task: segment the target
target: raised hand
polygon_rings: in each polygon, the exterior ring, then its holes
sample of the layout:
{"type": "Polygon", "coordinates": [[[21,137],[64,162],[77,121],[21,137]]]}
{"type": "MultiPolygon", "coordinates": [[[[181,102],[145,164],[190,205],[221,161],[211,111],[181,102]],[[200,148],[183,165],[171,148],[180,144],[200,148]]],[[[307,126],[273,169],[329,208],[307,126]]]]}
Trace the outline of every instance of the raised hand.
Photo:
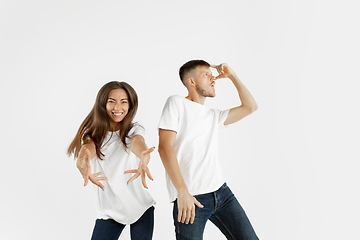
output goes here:
{"type": "Polygon", "coordinates": [[[134,180],[140,176],[141,176],[142,182],[142,186],[143,184],[144,188],[148,188],[146,182],[146,174],[150,180],[153,180],[153,178],[150,173],[148,166],[147,166],[150,160],[150,153],[154,151],[155,147],[152,147],[142,152],[140,156],[140,160],[138,169],[130,170],[125,171],[124,173],[135,173],[135,175],[130,178],[127,182],[127,184],[131,183],[134,180]]]}
{"type": "Polygon", "coordinates": [[[223,63],[219,65],[210,65],[210,67],[215,68],[219,74],[219,75],[214,78],[216,79],[227,78],[231,78],[229,77],[235,74],[235,72],[225,63],[223,63]]]}

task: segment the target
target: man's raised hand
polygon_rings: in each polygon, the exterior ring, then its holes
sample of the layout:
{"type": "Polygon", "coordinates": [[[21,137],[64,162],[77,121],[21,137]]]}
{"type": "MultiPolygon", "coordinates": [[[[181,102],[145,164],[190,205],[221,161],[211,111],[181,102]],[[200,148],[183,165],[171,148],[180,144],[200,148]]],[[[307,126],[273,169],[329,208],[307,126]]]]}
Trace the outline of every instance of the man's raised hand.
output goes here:
{"type": "Polygon", "coordinates": [[[235,74],[235,72],[225,63],[221,63],[223,64],[215,65],[211,64],[210,67],[215,68],[219,74],[219,75],[215,77],[215,80],[223,78],[231,78],[229,77],[235,74]]]}

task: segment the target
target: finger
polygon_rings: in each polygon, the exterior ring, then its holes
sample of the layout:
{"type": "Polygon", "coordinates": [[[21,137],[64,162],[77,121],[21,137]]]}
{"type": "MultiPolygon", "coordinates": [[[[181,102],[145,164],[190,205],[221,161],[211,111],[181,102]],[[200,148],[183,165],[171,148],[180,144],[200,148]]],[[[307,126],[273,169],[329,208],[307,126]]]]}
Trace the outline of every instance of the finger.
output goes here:
{"type": "Polygon", "coordinates": [[[127,173],[137,173],[137,170],[128,170],[124,172],[124,174],[127,173]]]}
{"type": "Polygon", "coordinates": [[[149,179],[153,181],[153,178],[151,174],[150,173],[149,168],[146,172],[147,175],[149,179]]]}
{"type": "Polygon", "coordinates": [[[152,153],[155,149],[155,147],[152,147],[148,149],[147,152],[148,153],[152,153]]]}
{"type": "Polygon", "coordinates": [[[182,213],[182,218],[181,222],[184,223],[185,223],[186,219],[187,213],[188,212],[184,211],[182,213]]]}
{"type": "Polygon", "coordinates": [[[180,222],[182,217],[182,210],[179,209],[178,212],[178,222],[180,222]]]}
{"type": "Polygon", "coordinates": [[[210,63],[210,67],[213,68],[217,68],[217,65],[211,64],[210,63]]]}
{"type": "Polygon", "coordinates": [[[99,184],[95,184],[98,186],[104,191],[105,188],[104,185],[99,182],[97,183],[99,184]]]}
{"type": "Polygon", "coordinates": [[[219,67],[219,71],[223,74],[224,74],[224,66],[222,63],[219,67]]]}
{"type": "Polygon", "coordinates": [[[146,182],[145,173],[142,173],[141,176],[142,181],[142,185],[147,189],[148,189],[146,182]]]}
{"type": "Polygon", "coordinates": [[[215,66],[214,67],[218,73],[220,73],[219,70],[219,65],[215,66]]]}
{"type": "Polygon", "coordinates": [[[90,178],[90,181],[95,185],[102,189],[104,191],[105,188],[103,184],[102,184],[98,181],[96,179],[90,178]]]}
{"type": "Polygon", "coordinates": [[[84,177],[83,175],[84,179],[84,185],[85,187],[88,183],[91,172],[91,169],[89,168],[87,168],[84,177]]]}
{"type": "Polygon", "coordinates": [[[153,148],[150,148],[145,151],[144,150],[144,154],[149,154],[155,150],[155,147],[151,147],[153,148]]]}
{"type": "Polygon", "coordinates": [[[93,174],[92,175],[96,177],[102,174],[102,172],[98,172],[93,174]]]}
{"type": "Polygon", "coordinates": [[[140,176],[140,174],[138,173],[136,174],[127,181],[127,184],[129,184],[134,180],[140,176]]]}
{"type": "Polygon", "coordinates": [[[104,180],[108,180],[108,178],[106,177],[97,177],[96,180],[99,181],[104,180]]]}
{"type": "Polygon", "coordinates": [[[219,74],[219,76],[221,76],[225,73],[224,72],[222,68],[220,66],[217,70],[219,74]]]}
{"type": "Polygon", "coordinates": [[[205,207],[198,201],[197,200],[194,196],[194,201],[195,205],[201,208],[205,207]]]}
{"type": "Polygon", "coordinates": [[[215,77],[214,81],[215,80],[216,80],[224,78],[224,75],[221,73],[219,73],[219,75],[215,77]]]}
{"type": "Polygon", "coordinates": [[[193,224],[195,217],[195,206],[191,211],[190,225],[191,224],[193,224]]]}
{"type": "MultiPolygon", "coordinates": [[[[192,217],[192,210],[188,210],[187,213],[187,217],[185,223],[185,224],[189,224],[190,221],[192,217]]],[[[194,210],[194,207],[193,208],[194,210]]]]}

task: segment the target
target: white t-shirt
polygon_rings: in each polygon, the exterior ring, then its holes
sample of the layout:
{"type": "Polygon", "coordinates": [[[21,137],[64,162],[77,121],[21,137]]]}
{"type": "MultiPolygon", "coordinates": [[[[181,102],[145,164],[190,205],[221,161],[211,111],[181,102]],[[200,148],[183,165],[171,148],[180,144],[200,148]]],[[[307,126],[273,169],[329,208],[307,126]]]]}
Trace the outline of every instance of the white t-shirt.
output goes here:
{"type": "MultiPolygon", "coordinates": [[[[170,96],[165,104],[158,128],[166,130],[171,130],[176,132],[176,138],[173,147],[176,154],[180,170],[190,194],[195,195],[203,194],[215,191],[225,182],[222,172],[220,164],[218,160],[218,129],[223,126],[230,109],[221,111],[213,109],[192,101],[180,96],[170,96]]],[[[177,191],[166,173],[167,186],[171,202],[177,198],[177,191]]]]}
{"type": "MultiPolygon", "coordinates": [[[[140,177],[135,180],[128,185],[127,182],[133,174],[124,174],[124,171],[128,170],[137,169],[139,164],[139,159],[131,152],[130,148],[126,149],[125,148],[119,136],[119,132],[109,132],[104,141],[104,145],[101,150],[103,154],[105,154],[104,160],[101,160],[95,157],[91,160],[92,173],[103,172],[101,176],[105,176],[109,179],[106,181],[101,181],[105,188],[103,192],[98,186],[95,186],[96,196],[97,217],[100,219],[112,219],[124,225],[136,222],[148,208],[155,204],[154,200],[143,186],[140,177]]],[[[132,137],[138,135],[144,136],[144,129],[140,126],[136,124],[130,131],[128,136],[132,137]]],[[[131,140],[127,138],[127,142],[131,143],[131,140]]]]}

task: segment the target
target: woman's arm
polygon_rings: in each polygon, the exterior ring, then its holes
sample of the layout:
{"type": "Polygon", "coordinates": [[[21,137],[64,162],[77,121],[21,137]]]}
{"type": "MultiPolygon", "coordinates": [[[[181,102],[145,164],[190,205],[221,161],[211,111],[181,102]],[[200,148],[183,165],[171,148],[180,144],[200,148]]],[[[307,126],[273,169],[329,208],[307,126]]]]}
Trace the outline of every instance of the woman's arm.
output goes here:
{"type": "Polygon", "coordinates": [[[135,135],[132,139],[132,141],[130,149],[140,160],[138,169],[134,170],[128,170],[124,172],[127,173],[135,173],[135,175],[130,178],[127,183],[128,184],[140,176],[141,176],[143,186],[148,189],[146,182],[146,174],[150,180],[154,180],[150,173],[148,166],[147,166],[150,160],[150,153],[154,151],[155,147],[149,148],[147,146],[144,139],[141,135],[135,135]]]}
{"type": "Polygon", "coordinates": [[[105,177],[97,177],[102,173],[100,172],[92,174],[91,175],[91,171],[90,160],[96,155],[96,151],[95,146],[93,142],[88,142],[90,143],[83,144],[81,148],[79,153],[79,157],[77,158],[76,165],[84,179],[84,186],[86,186],[87,185],[89,180],[94,184],[101,188],[103,190],[104,190],[104,186],[98,181],[103,180],[109,180],[105,177]]]}

